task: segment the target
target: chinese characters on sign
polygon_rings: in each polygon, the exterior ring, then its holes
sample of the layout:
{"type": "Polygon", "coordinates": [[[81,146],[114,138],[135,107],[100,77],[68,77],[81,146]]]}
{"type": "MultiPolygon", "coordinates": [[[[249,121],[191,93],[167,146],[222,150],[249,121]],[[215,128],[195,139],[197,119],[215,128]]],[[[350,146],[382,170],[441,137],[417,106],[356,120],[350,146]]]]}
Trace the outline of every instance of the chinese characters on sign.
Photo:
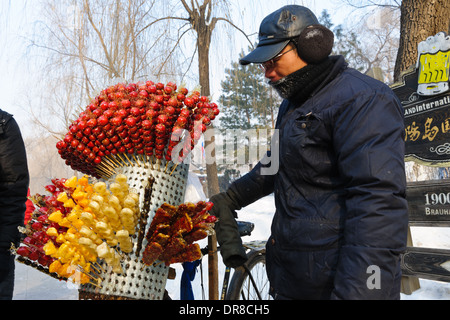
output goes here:
{"type": "Polygon", "coordinates": [[[420,96],[414,103],[404,104],[405,132],[405,147],[406,145],[405,158],[408,160],[414,160],[426,165],[435,166],[448,166],[450,163],[450,93],[424,99],[420,96]]]}
{"type": "MultiPolygon", "coordinates": [[[[429,142],[440,141],[444,143],[450,142],[450,112],[448,112],[450,105],[450,95],[440,96],[438,100],[432,98],[430,102],[420,102],[416,104],[405,106],[404,110],[405,116],[405,142],[409,143],[422,142],[429,142]]],[[[430,152],[442,153],[441,148],[435,147],[431,147],[430,152]]]]}

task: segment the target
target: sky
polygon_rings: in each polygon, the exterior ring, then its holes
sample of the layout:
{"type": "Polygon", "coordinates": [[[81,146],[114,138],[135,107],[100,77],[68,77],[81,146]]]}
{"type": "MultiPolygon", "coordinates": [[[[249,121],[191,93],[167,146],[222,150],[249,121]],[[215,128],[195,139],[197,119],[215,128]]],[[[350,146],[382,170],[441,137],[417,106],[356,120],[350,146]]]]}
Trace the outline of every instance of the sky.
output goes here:
{"type": "MultiPolygon", "coordinates": [[[[46,79],[33,71],[33,67],[27,63],[27,56],[29,44],[25,36],[32,30],[35,23],[39,18],[39,12],[33,4],[38,0],[0,0],[0,108],[14,115],[21,129],[23,136],[34,135],[29,125],[29,118],[24,106],[28,103],[37,103],[38,99],[30,101],[26,94],[31,88],[27,87],[46,79]],[[33,76],[35,82],[29,83],[30,76],[33,76]]],[[[259,0],[255,11],[254,1],[246,0],[232,0],[233,4],[232,11],[237,17],[236,23],[248,34],[254,34],[251,40],[256,41],[260,22],[265,16],[286,4],[300,4],[308,7],[319,16],[323,9],[327,9],[335,24],[342,23],[348,15],[349,9],[343,7],[335,0],[309,0],[299,1],[285,0],[281,1],[259,0]]],[[[247,50],[248,44],[243,36],[233,36],[236,45],[228,46],[226,42],[222,42],[220,50],[225,56],[218,57],[219,61],[214,61],[214,57],[211,58],[211,74],[213,99],[218,99],[220,87],[220,82],[223,78],[223,71],[230,66],[231,62],[236,61],[238,56],[242,49],[247,50]]]]}

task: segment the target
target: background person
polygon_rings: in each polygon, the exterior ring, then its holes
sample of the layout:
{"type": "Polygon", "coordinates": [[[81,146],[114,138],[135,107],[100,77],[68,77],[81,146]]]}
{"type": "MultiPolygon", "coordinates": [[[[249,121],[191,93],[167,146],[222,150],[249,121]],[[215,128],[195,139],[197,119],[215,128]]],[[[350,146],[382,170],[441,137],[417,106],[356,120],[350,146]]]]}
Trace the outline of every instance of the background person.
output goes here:
{"type": "Polygon", "coordinates": [[[24,226],[24,215],[26,207],[27,195],[29,184],[29,176],[26,153],[24,144],[20,130],[13,116],[4,111],[0,110],[0,300],[11,300],[13,296],[15,266],[14,257],[9,250],[12,243],[17,247],[20,241],[20,233],[17,226],[24,226]]]}

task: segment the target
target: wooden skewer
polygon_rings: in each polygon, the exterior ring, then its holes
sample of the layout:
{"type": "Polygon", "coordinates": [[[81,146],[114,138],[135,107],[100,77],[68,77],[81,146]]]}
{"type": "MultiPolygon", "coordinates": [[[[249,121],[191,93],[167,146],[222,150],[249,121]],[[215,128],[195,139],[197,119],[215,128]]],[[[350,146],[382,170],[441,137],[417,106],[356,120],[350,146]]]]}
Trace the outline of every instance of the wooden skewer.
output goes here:
{"type": "Polygon", "coordinates": [[[147,164],[148,162],[148,158],[146,153],[145,151],[143,155],[144,159],[144,163],[147,164]]]}
{"type": "Polygon", "coordinates": [[[165,174],[166,172],[168,167],[169,161],[167,161],[166,164],[164,171],[165,174]]]}
{"type": "Polygon", "coordinates": [[[100,265],[96,262],[95,261],[94,263],[90,265],[94,265],[94,264],[98,267],[99,267],[102,272],[102,273],[106,273],[106,271],[100,266],[102,265],[100,265]]]}
{"type": "Polygon", "coordinates": [[[104,170],[104,169],[100,167],[97,167],[95,168],[97,172],[101,176],[106,180],[112,175],[112,172],[108,172],[104,170]]]}
{"type": "Polygon", "coordinates": [[[133,165],[132,164],[130,158],[129,159],[126,153],[123,153],[123,156],[126,157],[124,158],[128,160],[127,166],[133,165]]]}
{"type": "Polygon", "coordinates": [[[90,284],[101,289],[103,287],[99,285],[90,281],[89,284],[90,284]]]}
{"type": "Polygon", "coordinates": [[[124,253],[119,252],[117,249],[117,247],[113,247],[114,251],[120,256],[122,260],[125,258],[123,254],[124,253]]]}
{"type": "Polygon", "coordinates": [[[118,167],[117,165],[111,158],[105,157],[105,161],[107,162],[110,167],[114,169],[118,167]]]}
{"type": "Polygon", "coordinates": [[[97,273],[101,273],[101,271],[95,267],[93,263],[91,263],[91,268],[93,268],[97,273]]]}
{"type": "Polygon", "coordinates": [[[153,163],[153,156],[152,154],[150,163],[151,165],[151,169],[154,170],[153,163]]]}
{"type": "Polygon", "coordinates": [[[141,273],[145,268],[149,267],[148,266],[144,264],[140,269],[141,273]]]}
{"type": "Polygon", "coordinates": [[[120,154],[117,154],[117,155],[121,161],[123,166],[127,166],[127,164],[125,160],[124,160],[120,154]]]}
{"type": "Polygon", "coordinates": [[[109,163],[105,162],[100,163],[105,166],[105,168],[109,169],[110,171],[115,173],[115,167],[109,163]]]}
{"type": "Polygon", "coordinates": [[[114,169],[104,162],[102,162],[96,167],[99,168],[103,169],[103,171],[105,171],[112,174],[112,173],[116,173],[114,169]]]}
{"type": "Polygon", "coordinates": [[[173,169],[171,173],[170,174],[171,177],[172,175],[176,169],[178,165],[179,164],[176,164],[173,169]]]}
{"type": "MultiPolygon", "coordinates": [[[[113,157],[109,157],[110,160],[115,163],[117,167],[122,167],[123,165],[121,161],[120,162],[119,154],[114,155],[113,157]]],[[[110,156],[112,156],[111,154],[110,156]]]]}
{"type": "Polygon", "coordinates": [[[103,280],[103,278],[94,271],[98,271],[94,268],[93,269],[92,263],[88,263],[88,264],[87,268],[82,267],[80,266],[81,269],[87,273],[88,273],[92,272],[94,275],[103,280]]]}
{"type": "Polygon", "coordinates": [[[139,160],[138,161],[138,157],[137,159],[136,157],[133,153],[133,158],[140,168],[141,166],[141,164],[139,160]]]}
{"type": "Polygon", "coordinates": [[[102,277],[98,276],[99,277],[94,277],[94,276],[88,273],[81,267],[80,268],[78,271],[84,274],[90,278],[94,280],[97,280],[97,282],[100,278],[103,282],[104,279],[102,277]]]}

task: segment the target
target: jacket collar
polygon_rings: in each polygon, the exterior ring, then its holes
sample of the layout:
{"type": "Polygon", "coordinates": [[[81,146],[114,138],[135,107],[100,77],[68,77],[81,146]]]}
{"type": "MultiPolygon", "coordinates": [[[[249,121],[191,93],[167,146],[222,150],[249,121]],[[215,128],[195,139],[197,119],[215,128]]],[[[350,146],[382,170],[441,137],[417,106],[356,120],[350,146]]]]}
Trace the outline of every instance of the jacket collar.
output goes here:
{"type": "Polygon", "coordinates": [[[327,77],[324,80],[313,92],[311,96],[315,95],[321,90],[330,82],[346,69],[348,68],[348,65],[345,59],[342,55],[338,55],[336,56],[330,56],[330,60],[334,63],[334,65],[327,77]]]}
{"type": "MultiPolygon", "coordinates": [[[[339,55],[337,56],[330,56],[330,59],[334,64],[326,78],[322,81],[312,93],[309,97],[312,97],[318,93],[328,84],[347,68],[349,67],[343,56],[339,55]]],[[[280,106],[279,112],[277,118],[276,124],[276,128],[279,128],[282,122],[281,121],[284,115],[295,109],[295,102],[285,99],[280,106]]]]}
{"type": "Polygon", "coordinates": [[[349,67],[343,56],[331,56],[330,59],[333,63],[333,67],[327,77],[322,82],[313,92],[310,97],[314,96],[342,72],[349,67]]]}

